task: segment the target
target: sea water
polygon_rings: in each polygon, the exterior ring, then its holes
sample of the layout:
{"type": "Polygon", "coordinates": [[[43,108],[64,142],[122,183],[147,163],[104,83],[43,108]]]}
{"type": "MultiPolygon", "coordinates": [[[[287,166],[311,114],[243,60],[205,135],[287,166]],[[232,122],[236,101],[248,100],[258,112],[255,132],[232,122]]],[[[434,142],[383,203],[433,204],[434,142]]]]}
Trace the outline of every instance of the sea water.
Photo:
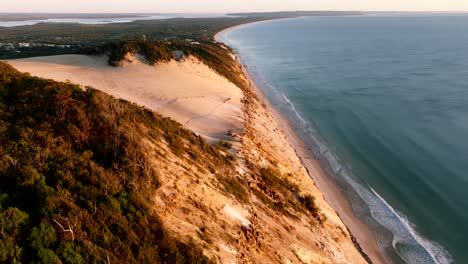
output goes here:
{"type": "Polygon", "coordinates": [[[264,22],[241,26],[225,32],[219,37],[222,41],[234,48],[272,104],[290,119],[296,132],[311,148],[311,154],[316,156],[329,173],[351,200],[356,214],[373,229],[383,252],[396,263],[468,263],[468,14],[381,14],[361,16],[309,17],[264,22]]]}

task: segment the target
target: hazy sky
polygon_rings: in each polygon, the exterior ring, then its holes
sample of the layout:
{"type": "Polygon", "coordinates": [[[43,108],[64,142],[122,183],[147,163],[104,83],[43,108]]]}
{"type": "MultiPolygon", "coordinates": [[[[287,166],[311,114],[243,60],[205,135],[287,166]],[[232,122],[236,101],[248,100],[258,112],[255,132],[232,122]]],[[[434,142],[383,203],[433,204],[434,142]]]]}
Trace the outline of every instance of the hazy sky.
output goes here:
{"type": "Polygon", "coordinates": [[[195,13],[203,12],[206,13],[216,13],[250,11],[269,11],[292,10],[357,10],[370,11],[374,10],[391,11],[468,11],[468,0],[70,0],[0,0],[2,2],[0,12],[149,12],[164,12],[195,13]]]}

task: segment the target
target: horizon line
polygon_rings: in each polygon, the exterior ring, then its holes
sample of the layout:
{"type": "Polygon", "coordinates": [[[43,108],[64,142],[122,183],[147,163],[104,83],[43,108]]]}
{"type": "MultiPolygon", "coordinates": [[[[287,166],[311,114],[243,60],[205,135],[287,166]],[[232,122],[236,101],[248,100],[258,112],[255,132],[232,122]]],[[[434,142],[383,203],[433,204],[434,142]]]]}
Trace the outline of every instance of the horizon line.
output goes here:
{"type": "Polygon", "coordinates": [[[0,14],[149,14],[153,15],[158,14],[229,14],[236,13],[240,14],[245,13],[274,13],[285,12],[283,13],[292,12],[353,12],[374,13],[378,12],[395,13],[468,13],[468,10],[404,10],[335,10],[332,9],[328,10],[294,10],[286,11],[282,10],[278,11],[242,11],[220,12],[65,12],[53,11],[49,12],[35,11],[31,12],[25,11],[1,11],[0,14]]]}

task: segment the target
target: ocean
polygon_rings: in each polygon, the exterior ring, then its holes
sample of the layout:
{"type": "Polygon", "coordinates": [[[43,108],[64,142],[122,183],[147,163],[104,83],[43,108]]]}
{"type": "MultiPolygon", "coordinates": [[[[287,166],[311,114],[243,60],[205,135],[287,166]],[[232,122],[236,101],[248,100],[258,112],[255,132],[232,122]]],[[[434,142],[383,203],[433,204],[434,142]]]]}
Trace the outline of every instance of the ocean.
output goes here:
{"type": "Polygon", "coordinates": [[[222,33],[219,38],[235,50],[271,103],[290,120],[294,129],[352,202],[354,211],[375,233],[383,252],[396,263],[468,263],[468,14],[395,14],[356,16],[309,17],[263,22],[240,26],[222,33]]]}

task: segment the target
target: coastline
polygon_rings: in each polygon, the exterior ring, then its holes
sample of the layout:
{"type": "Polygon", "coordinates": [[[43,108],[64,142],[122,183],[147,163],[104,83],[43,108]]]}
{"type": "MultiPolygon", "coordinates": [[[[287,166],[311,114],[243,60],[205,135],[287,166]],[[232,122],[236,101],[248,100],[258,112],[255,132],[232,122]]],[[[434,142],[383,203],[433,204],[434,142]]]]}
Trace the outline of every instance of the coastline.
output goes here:
{"type": "MultiPolygon", "coordinates": [[[[214,40],[219,43],[223,43],[223,42],[218,40],[219,38],[217,37],[226,32],[236,28],[241,27],[248,25],[253,25],[255,24],[269,22],[279,20],[284,20],[302,18],[300,17],[289,17],[285,18],[274,18],[266,19],[252,22],[244,23],[246,24],[241,24],[226,28],[216,33],[213,37],[214,40]]],[[[246,77],[250,77],[250,75],[246,75],[246,77]]],[[[245,67],[241,64],[243,67],[243,68],[245,67]]],[[[237,62],[241,63],[240,61],[237,62]]]]}
{"type": "MultiPolygon", "coordinates": [[[[351,203],[334,180],[329,176],[312,154],[307,146],[294,130],[286,116],[271,104],[261,87],[257,85],[247,66],[242,62],[240,54],[236,54],[236,60],[242,67],[243,73],[249,82],[251,87],[261,102],[267,106],[267,110],[271,113],[274,119],[278,124],[284,134],[305,168],[309,176],[314,182],[316,186],[322,193],[326,202],[335,210],[341,220],[347,228],[357,249],[368,262],[373,263],[391,263],[388,258],[384,255],[375,236],[370,227],[357,217],[352,208],[351,203]]],[[[214,40],[229,47],[230,46],[219,39],[219,36],[227,31],[243,26],[259,23],[268,22],[275,20],[290,19],[292,18],[282,18],[280,19],[272,19],[243,24],[227,28],[215,34],[214,40]]]]}

